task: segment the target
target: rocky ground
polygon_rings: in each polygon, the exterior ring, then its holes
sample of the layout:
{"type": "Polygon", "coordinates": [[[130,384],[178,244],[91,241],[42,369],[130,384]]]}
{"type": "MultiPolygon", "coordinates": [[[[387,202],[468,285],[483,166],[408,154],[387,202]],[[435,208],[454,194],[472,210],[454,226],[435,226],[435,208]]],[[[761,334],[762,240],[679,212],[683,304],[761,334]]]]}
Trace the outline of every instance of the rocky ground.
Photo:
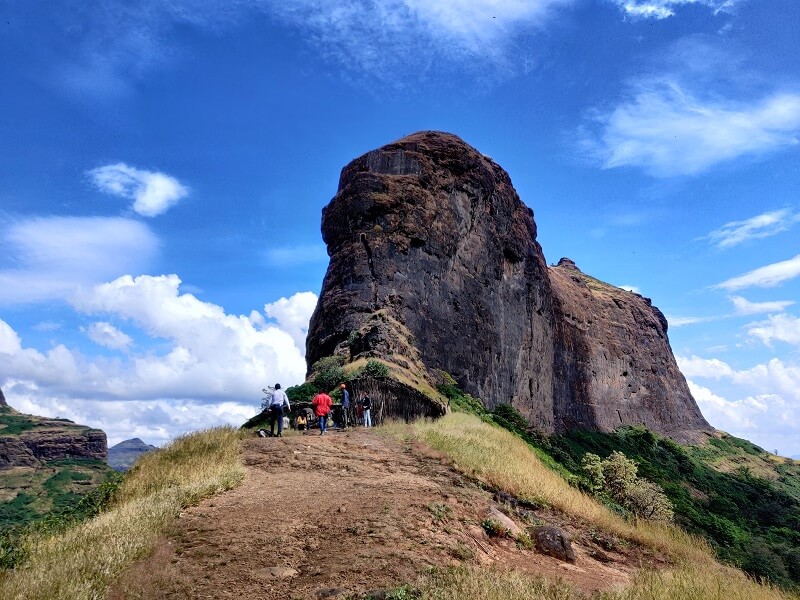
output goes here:
{"type": "Polygon", "coordinates": [[[638,549],[617,545],[581,530],[562,518],[542,511],[521,513],[453,470],[431,451],[394,440],[374,430],[353,429],[346,432],[331,431],[327,436],[292,434],[280,439],[254,438],[244,441],[245,482],[238,488],[186,510],[150,556],[139,562],[119,580],[110,598],[248,598],[252,599],[364,597],[365,592],[390,589],[414,581],[431,566],[442,567],[459,564],[487,564],[563,579],[588,592],[626,582],[633,571],[648,560],[638,549]],[[487,536],[480,524],[493,507],[509,514],[523,527],[547,522],[570,531],[577,559],[573,565],[522,547],[509,538],[487,536]]]}

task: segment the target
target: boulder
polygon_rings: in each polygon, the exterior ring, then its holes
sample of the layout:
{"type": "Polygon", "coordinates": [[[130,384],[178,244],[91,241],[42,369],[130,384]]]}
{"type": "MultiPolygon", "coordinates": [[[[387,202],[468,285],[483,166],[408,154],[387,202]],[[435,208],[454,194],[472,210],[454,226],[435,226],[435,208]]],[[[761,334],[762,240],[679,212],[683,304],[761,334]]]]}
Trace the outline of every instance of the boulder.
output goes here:
{"type": "Polygon", "coordinates": [[[532,536],[535,547],[540,553],[551,556],[565,562],[574,563],[576,559],[569,537],[564,531],[557,527],[549,525],[535,527],[532,532],[532,536]]]}

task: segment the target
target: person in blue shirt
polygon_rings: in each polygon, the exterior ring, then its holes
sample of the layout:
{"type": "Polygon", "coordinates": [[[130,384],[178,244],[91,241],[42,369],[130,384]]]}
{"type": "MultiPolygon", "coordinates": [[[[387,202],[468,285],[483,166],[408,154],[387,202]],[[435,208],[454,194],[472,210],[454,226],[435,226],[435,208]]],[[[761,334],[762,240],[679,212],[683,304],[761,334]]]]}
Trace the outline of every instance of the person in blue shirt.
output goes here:
{"type": "Polygon", "coordinates": [[[343,429],[347,429],[349,422],[349,412],[350,402],[349,391],[348,391],[345,383],[341,383],[340,388],[342,391],[342,422],[341,424],[343,429]]]}

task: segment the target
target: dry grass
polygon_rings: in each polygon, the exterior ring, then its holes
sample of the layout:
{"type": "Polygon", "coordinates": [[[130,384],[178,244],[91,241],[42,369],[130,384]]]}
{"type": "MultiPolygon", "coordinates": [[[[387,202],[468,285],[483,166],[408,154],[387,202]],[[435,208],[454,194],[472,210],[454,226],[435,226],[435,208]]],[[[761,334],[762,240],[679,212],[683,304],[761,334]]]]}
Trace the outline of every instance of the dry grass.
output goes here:
{"type": "Polygon", "coordinates": [[[638,574],[632,583],[623,590],[599,594],[596,600],[777,600],[797,600],[799,596],[770,585],[756,582],[748,578],[742,572],[715,564],[711,569],[687,564],[680,568],[663,572],[643,571],[638,574]]]}
{"type": "MultiPolygon", "coordinates": [[[[384,429],[396,437],[412,437],[447,455],[457,469],[486,483],[522,498],[545,504],[583,522],[586,527],[594,527],[649,548],[673,561],[675,566],[666,572],[643,571],[624,589],[595,594],[594,600],[799,600],[800,596],[751,580],[739,571],[718,563],[706,543],[673,526],[661,526],[644,521],[630,523],[617,516],[588,496],[569,486],[560,476],[543,465],[525,442],[509,432],[487,424],[472,415],[453,413],[437,421],[418,422],[412,425],[392,424],[384,429]]],[[[423,598],[437,600],[472,598],[486,600],[527,599],[546,600],[575,600],[586,597],[560,581],[550,582],[540,578],[531,578],[515,572],[475,567],[470,569],[458,569],[430,575],[419,585],[423,598]]]]}
{"type": "Polygon", "coordinates": [[[243,479],[244,469],[240,460],[240,432],[232,428],[218,428],[183,436],[164,449],[145,456],[126,477],[109,511],[60,535],[44,538],[29,538],[30,559],[0,579],[0,597],[6,599],[46,600],[61,599],[104,599],[107,584],[137,558],[149,552],[164,527],[183,508],[197,502],[202,498],[235,486],[243,479]]]}
{"type": "Polygon", "coordinates": [[[513,571],[502,571],[491,569],[474,567],[476,568],[456,568],[434,573],[424,578],[419,587],[421,597],[426,600],[574,600],[584,597],[567,584],[560,581],[549,581],[543,578],[532,578],[513,571]]]}
{"type": "Polygon", "coordinates": [[[419,422],[406,429],[396,424],[397,433],[406,432],[435,449],[446,454],[454,463],[456,468],[496,488],[504,490],[520,498],[542,503],[580,520],[588,527],[594,527],[616,536],[629,540],[650,548],[674,561],[687,560],[694,563],[707,564],[714,562],[713,554],[704,541],[689,535],[678,527],[645,522],[631,523],[614,514],[591,497],[569,486],[565,480],[541,462],[526,443],[508,431],[489,425],[469,414],[453,413],[435,422],[419,422]]]}
{"type": "Polygon", "coordinates": [[[471,600],[797,600],[797,596],[774,587],[757,583],[747,578],[740,572],[717,565],[711,569],[688,566],[664,572],[643,571],[624,589],[596,593],[588,597],[560,580],[550,581],[544,578],[527,576],[518,572],[483,567],[457,568],[430,573],[418,583],[419,596],[425,600],[459,600],[467,598],[471,600]]]}

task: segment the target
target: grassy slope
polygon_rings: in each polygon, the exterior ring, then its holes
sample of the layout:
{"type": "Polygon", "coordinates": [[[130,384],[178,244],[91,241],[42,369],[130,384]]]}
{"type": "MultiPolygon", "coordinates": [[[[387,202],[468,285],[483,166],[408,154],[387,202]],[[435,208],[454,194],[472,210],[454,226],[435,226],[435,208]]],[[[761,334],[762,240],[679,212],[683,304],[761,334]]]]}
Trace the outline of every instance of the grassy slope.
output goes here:
{"type": "MultiPolygon", "coordinates": [[[[643,521],[633,522],[627,521],[573,487],[536,457],[533,449],[518,436],[467,414],[454,413],[434,423],[421,423],[411,426],[395,425],[393,433],[400,436],[410,436],[431,446],[448,456],[456,468],[492,486],[529,500],[548,505],[582,521],[587,528],[595,527],[653,549],[671,560],[674,568],[659,573],[643,572],[627,588],[602,593],[597,600],[671,599],[680,600],[784,600],[799,597],[774,587],[757,583],[737,570],[718,563],[707,545],[675,527],[657,526],[643,521]]],[[[441,600],[469,598],[491,600],[511,599],[574,600],[583,596],[561,583],[527,579],[516,573],[477,567],[430,573],[417,584],[420,597],[441,600]]]]}
{"type": "Polygon", "coordinates": [[[580,461],[586,451],[605,457],[616,449],[639,463],[639,474],[663,487],[675,507],[676,522],[688,531],[701,535],[710,542],[718,556],[754,575],[785,585],[798,585],[800,579],[800,464],[770,455],[747,441],[725,435],[705,446],[685,448],[640,427],[627,427],[612,434],[578,431],[549,440],[550,451],[569,469],[578,474],[580,461]]]}
{"type": "Polygon", "coordinates": [[[175,517],[183,507],[197,502],[202,498],[235,486],[243,479],[244,471],[240,458],[241,433],[231,428],[220,428],[188,435],[178,439],[166,448],[144,456],[126,476],[114,497],[111,509],[56,536],[33,535],[24,542],[27,559],[13,570],[0,573],[0,598],[38,600],[103,598],[109,582],[136,559],[148,552],[169,521],[175,517]]]}

